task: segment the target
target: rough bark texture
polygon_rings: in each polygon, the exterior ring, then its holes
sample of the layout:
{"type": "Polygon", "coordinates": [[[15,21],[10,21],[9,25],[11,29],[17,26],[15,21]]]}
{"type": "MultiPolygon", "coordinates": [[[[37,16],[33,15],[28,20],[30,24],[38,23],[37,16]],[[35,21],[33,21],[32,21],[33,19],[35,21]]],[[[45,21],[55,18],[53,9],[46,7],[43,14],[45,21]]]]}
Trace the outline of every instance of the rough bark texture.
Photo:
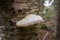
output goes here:
{"type": "MultiPolygon", "coordinates": [[[[4,33],[4,37],[3,38],[4,40],[6,39],[6,40],[41,40],[42,39],[39,32],[40,29],[39,28],[40,26],[39,24],[33,25],[26,28],[18,28],[15,26],[16,21],[20,20],[26,16],[30,14],[39,14],[38,12],[39,12],[40,9],[39,8],[40,6],[38,4],[37,0],[14,0],[13,5],[11,6],[11,9],[9,9],[9,11],[8,10],[4,10],[3,7],[6,8],[3,6],[2,8],[4,12],[1,12],[1,16],[4,16],[1,18],[1,21],[0,21],[1,23],[0,24],[3,28],[2,28],[3,31],[2,33],[4,33]],[[4,13],[2,14],[2,13],[4,13]],[[12,10],[11,9],[12,9],[12,10]],[[3,27],[4,26],[4,27],[3,27]]],[[[3,1],[2,1],[3,2],[3,1]]],[[[6,9],[7,9],[7,8],[6,9]]]]}

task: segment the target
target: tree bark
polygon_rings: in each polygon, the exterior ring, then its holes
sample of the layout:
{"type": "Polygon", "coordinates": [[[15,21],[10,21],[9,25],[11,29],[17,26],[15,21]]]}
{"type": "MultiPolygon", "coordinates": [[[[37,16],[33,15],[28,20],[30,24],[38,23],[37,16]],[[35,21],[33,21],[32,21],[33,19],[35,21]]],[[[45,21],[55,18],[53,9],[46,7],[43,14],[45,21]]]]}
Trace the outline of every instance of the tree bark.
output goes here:
{"type": "Polygon", "coordinates": [[[60,0],[58,0],[57,6],[58,4],[57,9],[57,29],[56,40],[60,40],[60,0]]]}
{"type": "MultiPolygon", "coordinates": [[[[40,31],[40,24],[33,25],[28,27],[28,28],[18,28],[15,26],[15,23],[16,21],[20,20],[25,17],[26,15],[29,15],[29,14],[38,14],[39,15],[39,13],[38,12],[40,11],[40,8],[41,8],[40,5],[39,5],[40,3],[37,5],[37,1],[36,0],[30,0],[30,1],[28,1],[27,0],[26,1],[24,0],[22,1],[22,0],[20,0],[20,1],[18,0],[18,3],[17,0],[15,0],[15,2],[13,2],[13,6],[10,5],[10,6],[9,6],[9,3],[8,2],[6,6],[7,6],[7,8],[2,5],[3,6],[2,8],[4,7],[5,9],[3,9],[5,13],[7,13],[5,14],[4,17],[6,21],[4,21],[5,23],[4,24],[6,23],[6,25],[3,25],[5,26],[3,31],[4,31],[5,37],[4,37],[6,40],[42,40],[40,39],[40,34],[39,31],[40,31]],[[11,7],[12,7],[12,10],[11,10],[11,7]],[[29,7],[27,8],[27,6],[29,7]],[[39,8],[38,5],[39,5],[39,8]],[[16,6],[17,6],[17,9],[16,6]],[[19,3],[21,3],[19,4],[19,3]],[[16,5],[16,4],[18,4],[16,5]],[[20,6],[18,7],[18,6],[20,6]],[[19,7],[21,7],[19,8],[19,7]],[[8,14],[6,15],[6,14],[8,14]],[[7,26],[7,25],[9,25],[7,26]],[[15,3],[16,3],[16,4],[15,3]],[[8,6],[7,6],[8,5],[8,6]],[[10,8],[9,7],[10,7],[10,8]],[[9,9],[8,8],[9,8],[9,9]],[[5,10],[6,9],[6,10],[5,10]],[[8,10],[7,9],[8,9],[8,10]],[[5,17],[6,17],[6,18],[5,17]],[[14,25],[13,25],[14,24],[14,25]]],[[[4,2],[3,0],[2,2],[4,2]]],[[[40,0],[39,0],[40,1],[40,0]]]]}

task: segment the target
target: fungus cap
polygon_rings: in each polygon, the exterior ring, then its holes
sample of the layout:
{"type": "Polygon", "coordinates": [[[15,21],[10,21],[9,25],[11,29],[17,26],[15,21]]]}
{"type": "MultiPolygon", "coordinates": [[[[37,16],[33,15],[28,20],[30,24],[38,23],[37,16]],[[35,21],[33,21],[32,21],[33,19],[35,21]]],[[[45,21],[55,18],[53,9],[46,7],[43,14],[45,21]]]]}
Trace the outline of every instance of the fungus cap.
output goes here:
{"type": "Polygon", "coordinates": [[[23,19],[17,22],[16,25],[18,27],[23,27],[33,25],[38,23],[43,22],[43,18],[41,16],[33,14],[31,14],[29,15],[23,19]]]}

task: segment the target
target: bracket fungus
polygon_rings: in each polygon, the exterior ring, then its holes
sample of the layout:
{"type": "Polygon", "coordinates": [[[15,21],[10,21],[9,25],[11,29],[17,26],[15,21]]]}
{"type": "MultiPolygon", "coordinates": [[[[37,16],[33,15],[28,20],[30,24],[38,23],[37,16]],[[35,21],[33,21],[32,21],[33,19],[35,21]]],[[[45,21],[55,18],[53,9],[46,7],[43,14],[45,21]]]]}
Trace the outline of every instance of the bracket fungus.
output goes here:
{"type": "Polygon", "coordinates": [[[41,16],[33,14],[31,14],[27,16],[21,20],[17,22],[16,21],[16,26],[19,27],[23,27],[33,25],[38,23],[43,22],[43,18],[41,16]]]}

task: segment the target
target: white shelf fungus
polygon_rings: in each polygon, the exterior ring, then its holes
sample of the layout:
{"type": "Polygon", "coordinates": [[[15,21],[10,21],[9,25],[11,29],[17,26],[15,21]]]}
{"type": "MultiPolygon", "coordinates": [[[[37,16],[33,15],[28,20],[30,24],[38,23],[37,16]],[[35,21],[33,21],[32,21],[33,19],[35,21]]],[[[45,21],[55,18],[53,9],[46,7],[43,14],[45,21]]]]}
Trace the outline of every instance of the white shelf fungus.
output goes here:
{"type": "Polygon", "coordinates": [[[39,23],[43,21],[43,18],[41,16],[33,14],[31,14],[29,15],[23,19],[17,22],[16,25],[18,27],[23,27],[33,25],[39,23]]]}

